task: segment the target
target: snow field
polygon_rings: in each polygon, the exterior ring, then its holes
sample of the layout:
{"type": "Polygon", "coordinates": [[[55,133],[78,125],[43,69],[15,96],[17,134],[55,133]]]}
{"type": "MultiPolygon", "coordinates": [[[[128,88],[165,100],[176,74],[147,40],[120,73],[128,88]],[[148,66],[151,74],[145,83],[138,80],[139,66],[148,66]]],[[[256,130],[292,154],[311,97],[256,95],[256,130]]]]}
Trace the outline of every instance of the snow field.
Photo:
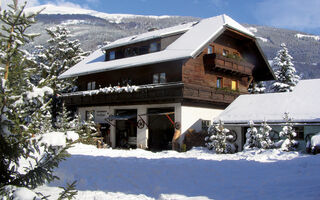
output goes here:
{"type": "Polygon", "coordinates": [[[139,149],[135,150],[124,150],[98,149],[93,146],[77,144],[68,151],[73,155],[61,164],[55,173],[62,179],[36,189],[46,194],[50,193],[53,200],[57,196],[60,190],[57,186],[65,186],[67,182],[77,181],[78,194],[77,199],[159,199],[163,200],[172,199],[317,199],[320,195],[320,174],[318,170],[320,163],[320,155],[313,156],[301,154],[297,152],[283,152],[279,150],[250,151],[240,152],[236,154],[224,155],[213,154],[204,148],[196,148],[183,154],[173,151],[167,151],[155,153],[139,149]]]}

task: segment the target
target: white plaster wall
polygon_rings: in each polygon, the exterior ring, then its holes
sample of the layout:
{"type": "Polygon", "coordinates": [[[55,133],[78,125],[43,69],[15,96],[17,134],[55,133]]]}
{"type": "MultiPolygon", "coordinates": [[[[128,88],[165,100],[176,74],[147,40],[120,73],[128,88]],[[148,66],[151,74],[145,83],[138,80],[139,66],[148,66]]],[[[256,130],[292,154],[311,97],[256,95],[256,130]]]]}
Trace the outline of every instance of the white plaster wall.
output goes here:
{"type": "MultiPolygon", "coordinates": [[[[149,107],[150,108],[151,108],[173,107],[175,112],[175,122],[181,122],[181,104],[177,103],[173,103],[171,104],[160,104],[140,105],[118,106],[108,106],[86,107],[82,107],[78,108],[78,114],[80,114],[82,120],[85,120],[85,117],[86,111],[90,111],[94,110],[95,112],[95,122],[100,123],[106,123],[105,118],[109,115],[113,115],[115,114],[115,110],[122,109],[137,109],[137,114],[146,114],[149,107]],[[99,116],[96,114],[100,111],[104,112],[108,114],[105,116],[99,116]]],[[[141,129],[137,128],[137,147],[140,148],[144,149],[148,148],[148,130],[147,126],[143,126],[145,127],[141,129]]],[[[112,148],[115,148],[116,142],[116,130],[114,126],[110,126],[110,139],[112,144],[112,148]]],[[[143,120],[148,123],[147,121],[148,117],[146,115],[142,116],[143,120]]],[[[110,122],[115,125],[115,121],[110,122]]],[[[137,121],[141,118],[137,117],[137,121]]]]}
{"type": "Polygon", "coordinates": [[[222,109],[206,108],[197,107],[185,106],[181,106],[181,129],[182,137],[180,138],[180,142],[182,142],[184,137],[184,135],[187,131],[189,129],[193,129],[196,131],[201,131],[202,127],[202,120],[210,120],[212,124],[213,119],[219,115],[223,110],[222,109]]]}

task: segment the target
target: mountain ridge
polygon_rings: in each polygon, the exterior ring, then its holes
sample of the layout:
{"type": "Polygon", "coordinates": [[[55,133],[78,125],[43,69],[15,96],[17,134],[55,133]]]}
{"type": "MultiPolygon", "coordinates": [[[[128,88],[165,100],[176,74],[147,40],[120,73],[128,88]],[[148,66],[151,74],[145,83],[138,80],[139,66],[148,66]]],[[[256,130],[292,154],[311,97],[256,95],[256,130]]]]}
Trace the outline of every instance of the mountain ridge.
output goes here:
{"type": "MultiPolygon", "coordinates": [[[[68,13],[69,8],[57,6],[50,6],[37,16],[38,23],[31,28],[31,32],[40,32],[42,35],[33,43],[28,45],[28,49],[32,49],[34,45],[42,44],[46,46],[46,42],[49,38],[44,29],[57,25],[63,25],[67,26],[73,35],[73,38],[81,41],[83,49],[88,50],[94,50],[108,42],[125,37],[147,32],[150,28],[165,28],[183,23],[201,20],[200,18],[179,16],[150,16],[138,15],[116,14],[101,13],[96,11],[84,9],[79,10],[72,8],[74,10],[68,13]]],[[[290,54],[293,56],[296,69],[303,79],[312,78],[320,78],[320,40],[317,40],[318,36],[292,30],[258,25],[241,24],[254,33],[268,60],[272,60],[276,55],[276,53],[280,48],[280,43],[286,43],[290,54]]],[[[42,7],[34,7],[32,8],[27,8],[26,12],[37,12],[42,7]]]]}

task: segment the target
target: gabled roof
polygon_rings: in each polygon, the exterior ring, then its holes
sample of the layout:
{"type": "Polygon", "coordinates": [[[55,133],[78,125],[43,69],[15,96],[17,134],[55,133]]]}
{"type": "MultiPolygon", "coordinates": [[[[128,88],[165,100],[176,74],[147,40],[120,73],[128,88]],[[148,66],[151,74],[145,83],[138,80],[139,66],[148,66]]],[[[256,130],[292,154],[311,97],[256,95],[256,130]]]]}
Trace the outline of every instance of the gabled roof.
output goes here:
{"type": "MultiPolygon", "coordinates": [[[[79,76],[89,74],[126,68],[152,64],[176,60],[180,60],[188,58],[195,58],[203,49],[208,43],[213,41],[223,33],[228,28],[236,30],[254,39],[254,34],[226,15],[220,15],[215,17],[204,19],[197,23],[189,23],[169,28],[146,33],[136,36],[129,37],[121,39],[107,45],[103,49],[108,49],[147,40],[165,36],[166,35],[182,32],[186,32],[184,34],[162,51],[131,57],[104,62],[105,57],[102,48],[96,51],[88,57],[62,74],[59,78],[66,78],[79,76]]],[[[267,62],[265,63],[271,69],[267,62]]]]}
{"type": "Polygon", "coordinates": [[[320,94],[320,79],[311,79],[309,80],[301,80],[292,92],[259,94],[251,95],[241,95],[220,114],[217,119],[223,120],[225,124],[247,124],[251,120],[256,123],[262,122],[265,120],[271,123],[279,123],[284,122],[283,118],[285,112],[288,112],[290,117],[292,117],[294,122],[320,122],[320,108],[319,104],[320,94]]]}

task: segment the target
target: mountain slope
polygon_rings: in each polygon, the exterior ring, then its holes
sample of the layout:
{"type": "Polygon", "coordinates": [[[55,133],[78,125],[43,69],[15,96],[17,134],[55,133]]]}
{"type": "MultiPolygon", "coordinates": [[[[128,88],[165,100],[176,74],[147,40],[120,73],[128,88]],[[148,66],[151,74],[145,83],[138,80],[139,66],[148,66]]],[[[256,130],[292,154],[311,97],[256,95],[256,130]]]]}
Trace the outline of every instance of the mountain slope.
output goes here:
{"type": "MultiPolygon", "coordinates": [[[[48,38],[44,29],[56,25],[63,25],[67,26],[75,38],[81,41],[83,49],[88,50],[93,50],[109,41],[113,41],[120,38],[145,32],[152,28],[156,28],[160,29],[183,23],[200,20],[200,18],[176,16],[145,16],[139,15],[111,14],[103,13],[91,10],[71,8],[49,5],[28,8],[26,12],[34,12],[46,7],[38,17],[38,23],[30,29],[33,32],[38,32],[42,35],[33,43],[28,45],[28,49],[32,49],[34,45],[41,44],[45,45],[48,38]]],[[[309,78],[320,78],[320,43],[319,36],[314,36],[304,33],[296,31],[256,25],[253,25],[243,24],[256,35],[261,46],[268,59],[271,60],[275,57],[276,53],[280,48],[280,43],[286,43],[290,53],[293,57],[297,71],[301,74],[304,79],[309,78]]]]}

